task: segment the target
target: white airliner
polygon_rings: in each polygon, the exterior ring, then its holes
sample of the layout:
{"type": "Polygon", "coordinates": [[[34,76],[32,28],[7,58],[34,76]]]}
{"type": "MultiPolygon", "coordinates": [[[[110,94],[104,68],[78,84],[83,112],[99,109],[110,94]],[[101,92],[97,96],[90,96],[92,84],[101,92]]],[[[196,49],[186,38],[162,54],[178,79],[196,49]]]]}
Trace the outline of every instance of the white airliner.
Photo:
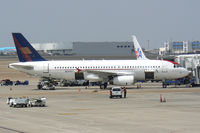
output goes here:
{"type": "MultiPolygon", "coordinates": [[[[175,79],[184,77],[188,75],[189,71],[182,67],[176,67],[172,62],[160,60],[79,60],[67,61],[69,60],[63,61],[48,61],[41,57],[38,53],[30,44],[24,37],[21,33],[12,33],[15,44],[17,51],[18,57],[20,62],[14,63],[9,64],[9,67],[26,73],[32,75],[38,76],[44,78],[49,78],[71,80],[79,80],[83,79],[91,81],[99,81],[103,83],[109,82],[115,85],[119,85],[124,86],[133,84],[139,80],[158,80],[175,79]]],[[[139,51],[138,56],[144,56],[139,51]]]]}

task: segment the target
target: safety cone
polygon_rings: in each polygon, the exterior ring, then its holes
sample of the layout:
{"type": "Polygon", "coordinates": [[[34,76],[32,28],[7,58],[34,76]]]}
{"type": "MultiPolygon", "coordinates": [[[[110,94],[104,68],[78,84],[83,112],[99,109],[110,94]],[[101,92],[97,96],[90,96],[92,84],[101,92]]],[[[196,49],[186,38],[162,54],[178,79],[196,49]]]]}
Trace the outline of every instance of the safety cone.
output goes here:
{"type": "Polygon", "coordinates": [[[160,102],[164,102],[162,100],[162,94],[160,94],[160,102]]]}
{"type": "Polygon", "coordinates": [[[80,88],[78,88],[79,93],[80,92],[80,88]]]}

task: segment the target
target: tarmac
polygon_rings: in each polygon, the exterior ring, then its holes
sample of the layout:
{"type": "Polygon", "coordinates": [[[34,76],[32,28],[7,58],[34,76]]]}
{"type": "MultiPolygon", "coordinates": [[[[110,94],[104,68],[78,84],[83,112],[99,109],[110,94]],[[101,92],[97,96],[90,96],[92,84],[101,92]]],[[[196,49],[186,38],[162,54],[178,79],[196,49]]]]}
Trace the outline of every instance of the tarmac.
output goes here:
{"type": "Polygon", "coordinates": [[[200,88],[191,88],[184,86],[170,86],[167,88],[162,88],[160,83],[141,83],[142,88],[137,89],[137,84],[133,86],[128,87],[127,92],[127,98],[119,98],[109,99],[109,90],[99,90],[97,86],[86,89],[84,87],[57,87],[56,90],[40,90],[36,89],[38,78],[28,76],[22,73],[7,68],[8,63],[16,60],[14,59],[4,60],[0,58],[0,78],[3,79],[8,78],[12,80],[18,80],[16,79],[24,80],[29,79],[30,85],[26,86],[0,86],[0,133],[36,133],[40,132],[45,133],[123,133],[183,133],[199,133],[200,129],[199,122],[200,124],[200,88]],[[47,107],[10,108],[6,103],[6,98],[10,96],[15,97],[26,96],[33,98],[41,97],[43,96],[47,98],[47,107]],[[160,102],[160,94],[164,100],[165,97],[166,102],[160,102]]]}

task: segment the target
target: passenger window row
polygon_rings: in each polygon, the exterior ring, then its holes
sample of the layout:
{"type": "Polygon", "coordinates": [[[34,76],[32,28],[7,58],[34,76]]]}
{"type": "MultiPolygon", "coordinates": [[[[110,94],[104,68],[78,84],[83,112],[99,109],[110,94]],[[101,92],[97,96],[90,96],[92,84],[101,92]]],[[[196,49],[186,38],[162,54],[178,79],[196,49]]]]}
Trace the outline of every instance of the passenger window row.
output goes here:
{"type": "Polygon", "coordinates": [[[76,68],[81,69],[112,69],[115,68],[113,69],[120,68],[160,68],[160,66],[82,66],[74,67],[76,66],[72,66],[70,67],[53,67],[56,69],[78,69],[76,68]]]}

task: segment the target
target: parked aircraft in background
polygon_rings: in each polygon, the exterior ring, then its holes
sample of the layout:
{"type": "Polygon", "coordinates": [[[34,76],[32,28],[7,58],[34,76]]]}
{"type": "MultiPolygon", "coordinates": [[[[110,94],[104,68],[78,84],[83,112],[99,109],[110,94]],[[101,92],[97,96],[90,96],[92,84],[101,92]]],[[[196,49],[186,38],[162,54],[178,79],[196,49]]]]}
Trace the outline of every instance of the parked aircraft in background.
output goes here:
{"type": "Polygon", "coordinates": [[[145,55],[140,45],[137,40],[136,36],[133,35],[132,37],[135,51],[136,53],[136,59],[139,60],[148,60],[148,59],[145,55]]]}
{"type": "Polygon", "coordinates": [[[17,49],[14,47],[2,47],[1,46],[0,51],[2,51],[15,50],[17,49]]]}
{"type": "MultiPolygon", "coordinates": [[[[9,64],[9,67],[20,71],[28,74],[38,76],[42,78],[56,79],[75,80],[83,80],[81,79],[88,80],[94,82],[98,81],[107,86],[107,82],[111,83],[111,84],[124,86],[133,84],[139,80],[158,80],[175,79],[184,77],[188,75],[189,71],[182,67],[174,67],[174,64],[168,61],[158,60],[76,60],[70,61],[72,60],[60,61],[48,61],[39,55],[38,53],[24,37],[21,33],[12,33],[15,44],[17,51],[18,57],[20,62],[14,63],[9,64]]],[[[141,50],[141,56],[145,55],[141,50]]],[[[140,57],[140,49],[138,55],[140,57]]]]}

